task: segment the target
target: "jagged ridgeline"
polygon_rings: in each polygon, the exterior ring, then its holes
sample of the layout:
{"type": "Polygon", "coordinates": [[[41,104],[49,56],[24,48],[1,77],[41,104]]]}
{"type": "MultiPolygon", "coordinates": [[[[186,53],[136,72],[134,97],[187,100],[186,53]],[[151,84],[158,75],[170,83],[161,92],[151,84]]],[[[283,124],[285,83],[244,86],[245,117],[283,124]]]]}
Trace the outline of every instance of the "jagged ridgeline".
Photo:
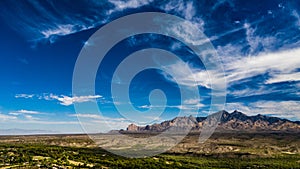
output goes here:
{"type": "MultiPolygon", "coordinates": [[[[273,131],[296,132],[300,132],[300,121],[292,121],[276,117],[272,117],[264,115],[259,114],[254,116],[248,116],[242,112],[236,111],[229,113],[225,110],[216,113],[222,113],[220,121],[217,128],[217,131],[248,131],[252,132],[265,131],[273,131]]],[[[177,117],[171,120],[165,121],[158,124],[155,124],[143,126],[138,126],[134,124],[131,124],[127,127],[126,132],[162,132],[168,129],[168,128],[176,126],[177,129],[182,129],[191,128],[191,131],[200,131],[204,123],[208,123],[212,120],[216,120],[214,118],[202,117],[196,117],[191,116],[187,117],[177,117]]]]}

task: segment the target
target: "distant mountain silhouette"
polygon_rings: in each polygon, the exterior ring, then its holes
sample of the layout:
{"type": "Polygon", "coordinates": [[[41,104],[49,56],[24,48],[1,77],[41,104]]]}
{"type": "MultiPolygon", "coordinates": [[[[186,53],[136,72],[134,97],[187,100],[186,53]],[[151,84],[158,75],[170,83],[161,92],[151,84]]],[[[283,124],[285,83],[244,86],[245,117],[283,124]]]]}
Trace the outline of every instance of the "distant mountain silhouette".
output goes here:
{"type": "Polygon", "coordinates": [[[167,130],[171,128],[175,128],[175,130],[187,130],[191,129],[191,131],[200,131],[204,123],[208,123],[210,124],[214,122],[219,121],[218,125],[217,130],[222,131],[277,131],[296,132],[300,131],[300,121],[292,121],[276,117],[272,117],[264,115],[259,114],[254,116],[248,116],[239,111],[235,111],[230,113],[224,110],[216,113],[222,113],[221,119],[217,120],[214,116],[214,114],[207,117],[195,117],[191,116],[187,117],[177,117],[171,120],[164,121],[159,124],[155,124],[143,126],[138,126],[134,124],[130,124],[127,128],[126,132],[161,132],[167,130]]]}

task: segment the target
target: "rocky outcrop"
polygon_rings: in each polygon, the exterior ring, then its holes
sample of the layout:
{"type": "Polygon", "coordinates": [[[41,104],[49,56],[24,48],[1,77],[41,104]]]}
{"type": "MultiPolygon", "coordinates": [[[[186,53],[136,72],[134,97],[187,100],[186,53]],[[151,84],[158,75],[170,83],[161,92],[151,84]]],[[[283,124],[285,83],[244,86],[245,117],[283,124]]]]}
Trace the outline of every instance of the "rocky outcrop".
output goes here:
{"type": "Polygon", "coordinates": [[[127,128],[127,131],[139,131],[141,127],[138,126],[134,124],[130,124],[127,128]]]}
{"type": "MultiPolygon", "coordinates": [[[[231,113],[225,111],[221,111],[216,113],[222,113],[221,118],[218,125],[217,130],[242,131],[300,131],[300,122],[298,121],[295,122],[290,120],[267,116],[259,114],[255,116],[248,116],[239,111],[235,111],[231,113]]],[[[177,131],[184,130],[201,131],[202,126],[206,123],[214,123],[218,121],[214,117],[214,115],[212,115],[208,117],[195,117],[191,116],[187,117],[177,117],[171,120],[165,121],[159,124],[155,124],[143,126],[138,126],[134,124],[130,124],[127,128],[127,131],[132,132],[161,132],[170,129],[177,131]]]]}

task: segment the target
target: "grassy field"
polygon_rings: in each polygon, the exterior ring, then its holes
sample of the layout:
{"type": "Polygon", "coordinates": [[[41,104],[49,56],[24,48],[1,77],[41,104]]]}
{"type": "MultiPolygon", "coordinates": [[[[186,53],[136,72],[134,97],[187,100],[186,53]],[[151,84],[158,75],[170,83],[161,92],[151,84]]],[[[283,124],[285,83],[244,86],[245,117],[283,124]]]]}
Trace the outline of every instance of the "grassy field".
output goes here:
{"type": "Polygon", "coordinates": [[[63,136],[14,136],[0,137],[0,168],[235,168],[300,168],[299,136],[294,134],[248,134],[216,134],[204,144],[195,143],[196,135],[190,135],[181,143],[166,153],[152,157],[142,158],[128,158],[117,156],[97,147],[88,137],[83,135],[63,136]],[[205,151],[199,151],[204,147],[206,147],[205,151]],[[185,144],[185,149],[181,148],[185,144]],[[196,144],[199,144],[197,148],[196,144]]]}

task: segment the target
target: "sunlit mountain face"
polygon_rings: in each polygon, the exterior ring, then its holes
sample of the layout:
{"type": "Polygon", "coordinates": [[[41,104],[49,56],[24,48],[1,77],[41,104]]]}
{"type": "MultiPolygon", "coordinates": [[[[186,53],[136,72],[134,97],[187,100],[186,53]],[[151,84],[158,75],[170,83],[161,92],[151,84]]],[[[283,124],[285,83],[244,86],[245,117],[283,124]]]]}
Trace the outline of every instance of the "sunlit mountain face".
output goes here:
{"type": "MultiPolygon", "coordinates": [[[[118,112],[116,104],[126,107],[129,103],[146,118],[152,119],[151,123],[164,121],[176,117],[181,110],[187,115],[200,116],[208,116],[212,97],[212,89],[205,65],[185,43],[197,45],[203,42],[197,35],[197,31],[203,32],[217,53],[226,81],[226,103],[222,109],[229,111],[238,110],[250,115],[260,114],[300,121],[300,4],[297,0],[285,1],[270,0],[260,1],[211,0],[177,1],[132,0],[126,1],[113,0],[93,1],[9,1],[2,0],[0,4],[0,42],[1,59],[0,64],[1,79],[0,88],[0,129],[10,129],[39,130],[74,133],[83,132],[76,117],[85,119],[87,123],[98,123],[103,119],[116,129],[125,128],[131,121],[118,112]],[[177,16],[190,22],[192,26],[178,24],[178,29],[169,29],[176,32],[184,41],[161,35],[151,33],[134,35],[119,42],[107,53],[97,73],[95,80],[95,95],[72,95],[72,84],[73,72],[78,55],[82,49],[97,45],[88,40],[95,32],[111,22],[124,16],[143,12],[156,12],[165,13],[177,16]],[[123,79],[113,78],[114,71],[125,58],[135,52],[151,48],[163,49],[171,52],[179,57],[183,62],[170,62],[166,65],[161,65],[162,70],[150,69],[139,72],[132,80],[129,86],[130,103],[121,101],[115,104],[111,89],[111,84],[124,84],[123,79]],[[151,105],[149,97],[154,89],[162,89],[167,99],[164,111],[157,118],[146,114],[147,110],[159,107],[151,105]],[[195,76],[200,99],[191,98],[182,101],[179,85],[189,92],[196,82],[190,78],[195,76]],[[83,115],[76,113],[73,104],[82,103],[86,104],[83,115]],[[96,101],[102,113],[93,112],[88,103],[96,101]],[[179,80],[175,81],[167,72],[177,75],[179,80]]],[[[103,132],[111,129],[102,127],[103,132]]],[[[152,60],[157,59],[153,56],[152,60]]]]}

